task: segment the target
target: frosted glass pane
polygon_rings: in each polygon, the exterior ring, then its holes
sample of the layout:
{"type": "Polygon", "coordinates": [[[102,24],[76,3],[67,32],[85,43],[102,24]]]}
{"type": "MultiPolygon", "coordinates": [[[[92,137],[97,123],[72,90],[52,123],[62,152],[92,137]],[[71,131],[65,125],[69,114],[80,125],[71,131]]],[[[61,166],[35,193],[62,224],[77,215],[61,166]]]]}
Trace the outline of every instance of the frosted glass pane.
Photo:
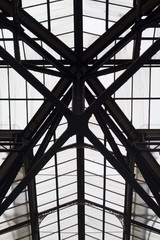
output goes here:
{"type": "Polygon", "coordinates": [[[89,16],[94,16],[96,18],[100,18],[105,20],[106,13],[105,12],[105,2],[85,0],[83,0],[83,13],[86,17],[86,15],[89,16]]]}
{"type": "Polygon", "coordinates": [[[73,31],[73,17],[71,16],[69,17],[67,17],[55,20],[52,25],[52,32],[56,35],[69,32],[72,31],[73,31]],[[66,23],[67,21],[67,25],[66,23]]]}
{"type": "Polygon", "coordinates": [[[142,69],[138,71],[138,72],[134,74],[133,79],[133,96],[136,97],[148,97],[149,93],[149,69],[145,68],[142,68],[142,69]]]}
{"type": "Polygon", "coordinates": [[[158,68],[152,68],[151,73],[151,96],[154,97],[159,97],[160,80],[159,82],[160,69],[158,68]]]}
{"type": "Polygon", "coordinates": [[[22,128],[26,127],[26,123],[27,119],[26,114],[26,105],[25,101],[12,101],[11,104],[11,114],[12,128],[15,129],[24,129],[22,128]]]}
{"type": "Polygon", "coordinates": [[[2,69],[4,68],[0,69],[0,86],[4,85],[3,86],[3,89],[1,86],[0,91],[0,98],[8,98],[8,73],[7,69],[2,69]]]}
{"type": "Polygon", "coordinates": [[[10,69],[9,72],[10,81],[9,81],[10,97],[13,98],[26,98],[26,81],[16,72],[12,69],[10,69]]]}
{"type": "Polygon", "coordinates": [[[130,42],[124,47],[116,54],[116,59],[132,59],[133,53],[133,41],[130,42]]]}
{"type": "Polygon", "coordinates": [[[138,100],[140,101],[134,101],[133,106],[133,124],[135,128],[148,128],[148,109],[149,105],[148,101],[142,101],[138,100]]]}
{"type": "Polygon", "coordinates": [[[73,14],[73,0],[66,0],[64,1],[52,1],[50,5],[51,17],[51,19],[59,18],[62,17],[73,14]]]}
{"type": "Polygon", "coordinates": [[[60,176],[64,174],[66,174],[72,172],[76,170],[76,161],[68,161],[70,162],[66,162],[64,163],[59,165],[58,168],[58,175],[60,176]]]}
{"type": "Polygon", "coordinates": [[[9,116],[10,118],[9,111],[9,105],[7,101],[2,101],[1,99],[0,104],[0,128],[3,129],[9,129],[10,125],[10,121],[9,116]]]}
{"type": "Polygon", "coordinates": [[[103,34],[105,30],[105,22],[101,20],[95,19],[94,18],[84,17],[83,21],[84,27],[84,32],[87,32],[99,35],[103,34]]]}
{"type": "Polygon", "coordinates": [[[25,9],[30,15],[34,16],[35,19],[39,22],[47,20],[47,5],[42,3],[43,2],[42,0],[41,4],[38,5],[34,7],[34,6],[25,9]]]}
{"type": "Polygon", "coordinates": [[[103,176],[103,170],[104,172],[103,168],[104,170],[103,166],[99,165],[89,161],[85,161],[85,171],[88,171],[92,173],[93,174],[103,176]]]}
{"type": "MultiPolygon", "coordinates": [[[[116,4],[119,5],[128,6],[129,7],[133,7],[133,1],[131,0],[127,1],[129,0],[116,0],[116,4]]],[[[111,3],[115,4],[115,1],[113,0],[109,0],[109,3],[111,3]]]]}
{"type": "MultiPolygon", "coordinates": [[[[71,201],[76,199],[75,196],[75,195],[77,191],[77,185],[76,183],[72,183],[74,184],[67,185],[64,187],[59,188],[59,198],[62,199],[64,198],[64,202],[71,201]],[[69,199],[66,198],[70,197],[69,198],[69,199]],[[68,200],[65,200],[66,199],[68,200]]],[[[62,205],[62,200],[61,203],[62,205]]]]}
{"type": "Polygon", "coordinates": [[[130,9],[131,8],[128,8],[122,7],[118,5],[114,5],[110,4],[109,7],[109,20],[112,21],[116,22],[127,13],[130,9]]]}
{"type": "Polygon", "coordinates": [[[160,100],[154,100],[156,101],[152,101],[151,104],[151,111],[150,116],[151,128],[158,128],[159,130],[160,126],[160,115],[158,110],[160,106],[160,100]]]}

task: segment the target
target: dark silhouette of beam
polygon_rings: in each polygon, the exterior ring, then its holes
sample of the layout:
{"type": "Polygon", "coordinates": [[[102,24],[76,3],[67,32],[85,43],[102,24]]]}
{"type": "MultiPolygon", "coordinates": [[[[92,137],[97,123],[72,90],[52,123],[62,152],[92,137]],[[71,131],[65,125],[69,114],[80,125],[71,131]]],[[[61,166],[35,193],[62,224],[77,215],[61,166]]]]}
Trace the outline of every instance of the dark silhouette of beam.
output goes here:
{"type": "MultiPolygon", "coordinates": [[[[21,8],[19,8],[18,11],[18,19],[21,24],[22,24],[32,32],[43,41],[48,45],[55,51],[57,52],[66,59],[70,62],[70,61],[75,62],[77,59],[73,51],[68,47],[48,30],[25,11],[21,8]]],[[[10,1],[4,0],[3,0],[0,3],[0,8],[9,16],[13,16],[12,7],[10,1]]]]}

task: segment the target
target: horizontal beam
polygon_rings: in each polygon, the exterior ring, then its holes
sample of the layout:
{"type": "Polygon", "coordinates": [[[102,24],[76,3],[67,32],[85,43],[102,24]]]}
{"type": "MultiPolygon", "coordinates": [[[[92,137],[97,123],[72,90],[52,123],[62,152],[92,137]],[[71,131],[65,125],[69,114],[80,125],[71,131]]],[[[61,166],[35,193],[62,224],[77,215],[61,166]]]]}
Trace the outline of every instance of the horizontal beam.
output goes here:
{"type": "Polygon", "coordinates": [[[22,132],[22,130],[9,130],[5,129],[7,130],[0,130],[0,141],[14,141],[18,138],[18,134],[19,136],[22,132]]]}
{"type": "MultiPolygon", "coordinates": [[[[105,63],[101,69],[108,70],[105,68],[109,67],[118,66],[120,67],[124,65],[128,66],[132,64],[133,62],[133,60],[131,59],[110,59],[112,60],[108,60],[107,63],[105,63]]],[[[43,66],[51,68],[53,68],[55,67],[48,62],[49,61],[43,60],[31,60],[27,59],[29,60],[21,60],[21,62],[22,64],[37,65],[42,67],[43,66]]],[[[149,59],[144,63],[143,67],[160,67],[160,59],[149,59]]],[[[10,67],[7,64],[4,60],[0,60],[0,67],[3,68],[10,67]]],[[[68,66],[67,62],[64,60],[56,60],[63,64],[67,66],[68,66]]],[[[92,60],[89,62],[89,66],[90,65],[94,64],[97,60],[92,60]]],[[[96,72],[95,74],[97,74],[96,72]]],[[[92,76],[91,74],[90,76],[92,76]]],[[[104,74],[105,76],[105,73],[104,74]]]]}
{"type": "Polygon", "coordinates": [[[138,133],[142,135],[142,139],[147,140],[153,141],[157,141],[159,140],[160,142],[160,129],[137,129],[138,132],[140,132],[138,133]]]}

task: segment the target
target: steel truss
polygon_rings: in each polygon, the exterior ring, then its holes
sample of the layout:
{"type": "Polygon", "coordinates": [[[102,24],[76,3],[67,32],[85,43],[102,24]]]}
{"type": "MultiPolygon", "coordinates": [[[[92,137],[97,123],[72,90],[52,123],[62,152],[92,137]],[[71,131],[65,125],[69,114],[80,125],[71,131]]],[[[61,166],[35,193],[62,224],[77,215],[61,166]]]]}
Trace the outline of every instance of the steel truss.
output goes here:
{"type": "MultiPolygon", "coordinates": [[[[149,132],[135,129],[118,105],[113,97],[114,93],[124,84],[143,66],[150,64],[156,64],[159,68],[159,61],[153,60],[152,56],[160,50],[160,43],[159,39],[140,56],[141,35],[144,29],[157,26],[160,21],[158,1],[148,0],[138,4],[125,15],[83,52],[83,20],[82,16],[83,8],[82,1],[74,1],[74,29],[75,51],[72,50],[21,8],[21,4],[16,5],[17,1],[0,0],[0,29],[7,29],[13,33],[13,40],[15,52],[14,57],[2,47],[0,47],[1,66],[8,65],[16,71],[46,99],[24,130],[0,130],[1,145],[8,146],[8,141],[12,147],[5,147],[2,151],[10,152],[0,168],[0,215],[4,214],[7,209],[24,189],[28,190],[30,215],[29,220],[0,231],[0,235],[16,229],[21,226],[30,224],[32,239],[40,240],[39,221],[52,212],[57,210],[58,228],[58,239],[61,240],[60,209],[72,205],[78,205],[78,240],[85,239],[85,205],[95,206],[103,210],[103,239],[105,239],[105,212],[109,211],[122,217],[124,223],[123,240],[129,240],[131,233],[131,225],[138,226],[154,232],[159,233],[159,229],[143,224],[132,218],[133,191],[139,195],[156,216],[160,218],[160,166],[152,155],[146,141],[160,140],[160,134],[155,135],[159,130],[149,132]],[[35,177],[54,155],[56,160],[57,153],[62,150],[65,143],[71,136],[76,136],[75,146],[77,150],[77,200],[59,206],[58,176],[56,172],[56,187],[57,207],[46,212],[38,212],[35,177]],[[113,209],[109,209],[105,204],[105,180],[104,183],[103,206],[90,201],[85,198],[85,178],[84,174],[85,162],[85,143],[84,138],[88,139],[91,147],[99,151],[104,157],[104,162],[108,161],[126,181],[125,200],[124,212],[117,212],[113,209]],[[60,77],[59,81],[52,91],[48,90],[29,70],[41,72],[60,77]],[[44,60],[26,61],[20,61],[19,42],[24,42],[39,54],[44,60]],[[135,42],[133,60],[115,60],[111,58],[132,40],[135,42]],[[112,150],[108,150],[105,143],[101,142],[89,128],[89,121],[93,114],[97,122],[112,150]],[[105,90],[98,77],[112,72],[126,70],[105,90]],[[20,170],[24,165],[25,175],[11,193],[5,197],[20,170]],[[134,167],[135,163],[153,197],[141,185],[134,176],[134,167]],[[55,58],[37,43],[37,39],[41,40],[51,48],[63,58],[59,60],[55,58]],[[130,30],[128,34],[106,52],[103,56],[95,61],[95,57],[101,53],[108,46],[120,37],[126,30],[130,30]],[[67,121],[68,127],[57,140],[56,131],[63,116],[67,121]],[[114,134],[127,151],[127,157],[124,157],[113,136],[114,134]],[[33,151],[35,146],[43,136],[43,140],[34,156],[33,151]],[[32,38],[24,31],[24,27],[33,33],[37,38],[32,38]],[[54,135],[54,142],[48,150],[49,143],[54,135]],[[84,108],[86,100],[88,107],[84,108]],[[69,107],[72,102],[72,111],[69,107]]],[[[106,0],[106,9],[108,3],[106,0]]]]}

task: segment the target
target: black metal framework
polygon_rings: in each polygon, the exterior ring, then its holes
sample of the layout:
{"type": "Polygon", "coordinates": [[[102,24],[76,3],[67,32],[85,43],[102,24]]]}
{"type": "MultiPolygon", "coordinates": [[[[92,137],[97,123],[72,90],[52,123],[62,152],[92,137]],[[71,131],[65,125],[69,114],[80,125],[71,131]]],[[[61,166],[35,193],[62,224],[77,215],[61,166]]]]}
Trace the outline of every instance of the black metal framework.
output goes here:
{"type": "MultiPolygon", "coordinates": [[[[0,231],[1,236],[10,236],[14,239],[50,239],[53,234],[53,239],[105,239],[109,238],[128,240],[135,236],[140,239],[145,236],[152,240],[152,235],[158,240],[160,219],[160,169],[159,162],[152,152],[159,152],[160,130],[150,128],[150,120],[147,129],[136,129],[133,122],[133,115],[130,121],[118,101],[131,101],[131,108],[133,113],[133,101],[149,100],[149,119],[151,101],[158,101],[160,97],[151,97],[151,84],[148,97],[133,97],[133,76],[143,68],[148,68],[150,72],[152,67],[159,69],[160,65],[159,59],[152,58],[160,49],[160,39],[154,35],[150,37],[143,36],[143,32],[147,29],[158,29],[160,21],[159,7],[159,0],[135,1],[130,1],[130,6],[117,6],[130,9],[121,18],[110,27],[110,8],[116,6],[112,1],[95,1],[87,0],[88,4],[105,4],[105,32],[86,48],[84,39],[85,1],[72,1],[73,15],[61,16],[61,19],[73,16],[73,48],[66,44],[52,30],[52,25],[59,17],[52,19],[52,6],[60,1],[46,0],[44,4],[47,13],[46,28],[41,23],[28,13],[23,1],[0,0],[0,24],[1,32],[9,31],[12,37],[6,37],[3,33],[0,40],[3,44],[0,48],[0,70],[7,69],[8,73],[11,69],[19,74],[21,81],[25,81],[26,95],[22,98],[12,98],[8,93],[8,98],[4,97],[0,98],[0,104],[7,100],[9,107],[9,111],[12,111],[12,101],[26,101],[27,123],[24,129],[12,129],[15,120],[9,119],[10,124],[8,128],[4,130],[4,125],[0,131],[0,153],[6,153],[5,158],[1,161],[0,172],[0,211],[2,227],[0,231]],[[117,54],[131,42],[133,43],[132,58],[117,59],[117,54]],[[116,95],[120,88],[129,82],[132,77],[132,92],[130,97],[116,95]],[[22,49],[27,46],[38,54],[38,59],[22,58],[22,49]],[[37,73],[58,80],[52,89],[39,79],[37,73]],[[106,87],[101,77],[116,73],[122,71],[114,81],[106,87]],[[43,102],[29,120],[29,102],[43,102]],[[40,98],[29,97],[27,90],[28,83],[40,94],[40,98]],[[142,53],[141,48],[142,42],[149,39],[154,42],[142,53]],[[10,53],[6,45],[7,41],[13,43],[13,53],[10,53]],[[13,212],[22,207],[23,211],[18,210],[17,222],[13,212]],[[43,229],[48,229],[50,225],[53,230],[43,234],[43,229]],[[109,197],[119,196],[119,203],[109,197]],[[52,218],[43,226],[46,219],[53,214],[52,218]],[[110,183],[116,186],[110,189],[110,183]],[[26,235],[20,234],[25,229],[26,235]],[[19,198],[21,203],[16,203],[19,198]],[[141,214],[137,213],[140,208],[141,214]],[[41,189],[41,184],[45,189],[41,189]],[[118,188],[122,188],[122,193],[118,188]],[[67,219],[68,224],[64,224],[67,219]],[[7,217],[10,213],[11,218],[7,217]]],[[[12,77],[8,75],[8,92],[10,93],[9,84],[12,77]]],[[[38,4],[30,8],[38,8],[38,4]]]]}

